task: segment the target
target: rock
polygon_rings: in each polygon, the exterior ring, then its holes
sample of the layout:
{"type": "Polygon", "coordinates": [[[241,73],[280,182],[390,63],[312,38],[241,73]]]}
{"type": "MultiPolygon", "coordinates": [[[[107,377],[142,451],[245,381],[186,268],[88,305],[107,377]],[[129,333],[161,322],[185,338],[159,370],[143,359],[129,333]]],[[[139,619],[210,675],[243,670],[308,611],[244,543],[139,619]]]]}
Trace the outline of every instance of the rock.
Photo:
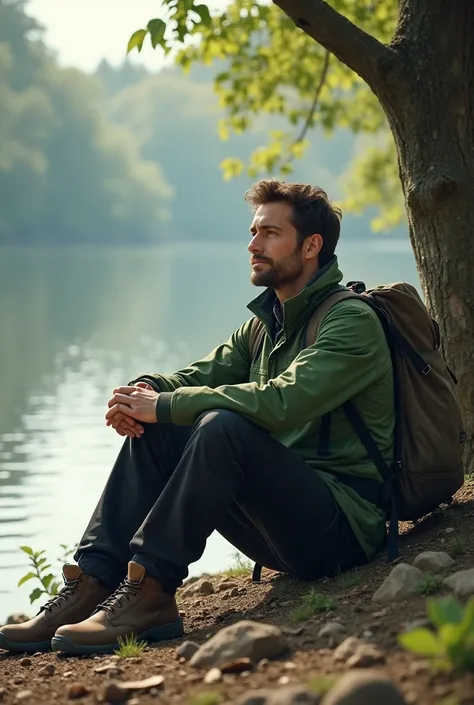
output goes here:
{"type": "Polygon", "coordinates": [[[123,669],[114,662],[110,662],[112,663],[107,663],[94,669],[95,673],[100,674],[106,674],[110,677],[115,677],[123,673],[123,669]]]}
{"type": "Polygon", "coordinates": [[[67,671],[63,673],[63,677],[65,677],[66,678],[71,676],[72,674],[73,676],[73,671],[67,671]]]}
{"type": "Polygon", "coordinates": [[[107,683],[102,693],[102,697],[103,701],[111,703],[119,703],[127,700],[128,695],[128,691],[119,684],[113,681],[107,683]]]}
{"type": "Polygon", "coordinates": [[[336,661],[347,661],[350,657],[354,655],[359,647],[363,646],[363,642],[359,639],[353,636],[346,639],[337,647],[333,653],[333,659],[336,661]]]}
{"type": "Polygon", "coordinates": [[[31,618],[26,615],[22,613],[14,613],[7,618],[7,620],[6,624],[9,625],[14,625],[23,623],[29,620],[31,618]]]}
{"type": "Polygon", "coordinates": [[[188,597],[196,595],[209,595],[215,593],[214,585],[208,580],[203,579],[193,584],[184,591],[183,597],[188,597]]]}
{"type": "Polygon", "coordinates": [[[220,592],[238,587],[238,585],[234,582],[230,580],[226,579],[224,579],[219,583],[217,588],[218,592],[220,592]]]}
{"type": "Polygon", "coordinates": [[[290,627],[283,627],[282,629],[282,633],[289,636],[297,636],[301,635],[304,631],[306,626],[302,625],[294,628],[290,627]]]}
{"type": "Polygon", "coordinates": [[[28,699],[33,696],[33,692],[31,690],[21,690],[23,691],[19,691],[14,698],[18,701],[20,701],[28,699]]]}
{"type": "Polygon", "coordinates": [[[361,640],[365,642],[371,642],[373,641],[375,637],[374,633],[370,630],[364,630],[361,635],[361,640]]]}
{"type": "Polygon", "coordinates": [[[89,692],[87,688],[81,683],[74,683],[69,686],[68,691],[68,699],[79,699],[86,696],[89,692]]]}
{"type": "Polygon", "coordinates": [[[405,701],[400,691],[394,683],[385,676],[375,671],[354,671],[344,675],[339,681],[325,696],[320,705],[405,705],[405,701]]]}
{"type": "Polygon", "coordinates": [[[287,685],[290,681],[290,680],[289,676],[283,675],[278,680],[278,684],[281,685],[287,685]]]}
{"type": "Polygon", "coordinates": [[[123,682],[120,684],[123,689],[127,691],[145,690],[149,690],[153,688],[157,688],[163,685],[164,681],[164,676],[160,675],[154,675],[142,680],[128,681],[123,682]]]}
{"type": "Polygon", "coordinates": [[[385,662],[385,655],[383,652],[373,645],[367,644],[362,644],[351,657],[347,660],[346,664],[348,668],[366,668],[381,663],[385,662]]]}
{"type": "Polygon", "coordinates": [[[286,670],[295,670],[297,667],[295,663],[293,662],[285,662],[284,665],[283,665],[286,670]]]}
{"type": "Polygon", "coordinates": [[[38,671],[38,675],[42,676],[46,676],[49,677],[54,675],[56,670],[54,665],[52,664],[47,664],[38,671]]]}
{"type": "Polygon", "coordinates": [[[186,661],[190,660],[192,656],[196,653],[200,646],[196,643],[188,640],[186,640],[176,648],[175,655],[176,659],[180,659],[182,658],[186,661]]]}
{"type": "Polygon", "coordinates": [[[466,597],[474,594],[474,568],[458,571],[446,579],[445,579],[443,584],[454,592],[459,597],[466,597]]]}
{"type": "Polygon", "coordinates": [[[344,639],[346,635],[346,630],[344,626],[340,623],[335,621],[330,621],[321,628],[318,633],[318,638],[323,638],[330,648],[334,648],[338,646],[344,639]]]}
{"type": "Polygon", "coordinates": [[[207,642],[200,647],[190,660],[190,665],[199,668],[209,668],[215,666],[219,667],[227,662],[242,658],[248,658],[255,663],[266,657],[270,658],[278,656],[288,649],[287,641],[279,628],[271,625],[258,623],[244,620],[222,629],[207,642]]]}
{"type": "Polygon", "coordinates": [[[222,673],[219,668],[213,667],[206,673],[203,680],[205,684],[214,684],[222,680],[222,673]]]}
{"type": "Polygon", "coordinates": [[[456,530],[455,529],[454,527],[448,527],[445,529],[445,533],[448,534],[452,533],[456,530]]]}
{"type": "Polygon", "coordinates": [[[394,567],[389,575],[373,596],[373,601],[381,603],[389,603],[402,601],[416,594],[420,583],[423,578],[423,572],[416,567],[403,563],[399,563],[394,567]]]}
{"type": "Polygon", "coordinates": [[[20,665],[23,667],[30,667],[32,664],[32,662],[31,658],[29,658],[25,657],[27,658],[22,658],[20,661],[20,665]]]}
{"type": "Polygon", "coordinates": [[[246,671],[250,671],[253,667],[252,661],[248,658],[240,658],[222,665],[220,669],[223,674],[230,674],[241,673],[246,671]]]}
{"type": "Polygon", "coordinates": [[[388,613],[388,608],[384,608],[380,610],[373,612],[372,615],[375,618],[381,618],[385,617],[388,613]]]}
{"type": "Polygon", "coordinates": [[[285,608],[291,607],[294,603],[294,601],[292,600],[285,600],[280,603],[280,607],[285,608]]]}
{"type": "Polygon", "coordinates": [[[432,629],[433,626],[429,619],[425,618],[417,618],[419,619],[414,619],[404,623],[402,628],[404,632],[409,632],[414,631],[418,629],[432,629]]]}
{"type": "Polygon", "coordinates": [[[275,690],[269,689],[263,689],[248,693],[243,696],[237,701],[237,705],[318,705],[320,702],[320,696],[302,685],[283,687],[275,690]]]}
{"type": "Polygon", "coordinates": [[[425,572],[429,572],[436,573],[451,567],[456,563],[446,552],[438,551],[425,551],[418,555],[413,562],[413,566],[425,572]]]}

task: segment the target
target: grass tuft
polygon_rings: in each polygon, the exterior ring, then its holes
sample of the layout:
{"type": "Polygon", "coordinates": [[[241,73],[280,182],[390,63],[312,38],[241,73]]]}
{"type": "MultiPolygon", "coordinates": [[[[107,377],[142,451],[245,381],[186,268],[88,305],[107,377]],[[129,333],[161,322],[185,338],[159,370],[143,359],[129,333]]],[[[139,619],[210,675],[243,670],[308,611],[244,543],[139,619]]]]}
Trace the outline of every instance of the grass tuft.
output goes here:
{"type": "Polygon", "coordinates": [[[336,605],[335,601],[330,597],[323,594],[314,589],[313,589],[302,597],[300,604],[292,613],[292,618],[296,621],[305,621],[316,614],[330,611],[334,609],[336,605]]]}
{"type": "Polygon", "coordinates": [[[326,694],[337,682],[337,678],[330,676],[313,675],[309,680],[308,685],[309,690],[321,696],[326,694]]]}
{"type": "Polygon", "coordinates": [[[219,692],[203,692],[196,695],[192,696],[189,701],[189,705],[218,705],[221,699],[221,696],[219,692]]]}
{"type": "Polygon", "coordinates": [[[460,537],[456,537],[450,542],[448,550],[449,555],[453,558],[461,556],[465,554],[467,550],[466,542],[464,538],[460,537]]]}
{"type": "Polygon", "coordinates": [[[132,636],[120,637],[118,638],[118,642],[119,646],[115,653],[121,658],[134,658],[139,657],[143,654],[144,650],[147,645],[144,641],[139,641],[135,635],[130,635],[132,636]]]}
{"type": "Polygon", "coordinates": [[[436,594],[441,588],[444,580],[443,576],[437,574],[425,573],[417,588],[418,593],[425,596],[436,594]]]}
{"type": "Polygon", "coordinates": [[[252,563],[239,552],[237,551],[232,554],[234,562],[234,564],[224,571],[222,575],[229,577],[238,577],[248,575],[252,570],[252,563]]]}
{"type": "Polygon", "coordinates": [[[362,577],[361,573],[356,570],[353,570],[341,573],[336,577],[337,586],[344,590],[359,586],[362,581],[362,577]]]}

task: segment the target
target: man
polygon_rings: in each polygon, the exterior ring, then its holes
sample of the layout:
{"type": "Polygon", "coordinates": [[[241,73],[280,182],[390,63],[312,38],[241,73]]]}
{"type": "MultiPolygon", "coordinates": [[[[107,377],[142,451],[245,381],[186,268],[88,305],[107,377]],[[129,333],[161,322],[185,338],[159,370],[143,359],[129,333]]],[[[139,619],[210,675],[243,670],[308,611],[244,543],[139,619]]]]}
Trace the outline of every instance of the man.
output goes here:
{"type": "Polygon", "coordinates": [[[0,646],[13,651],[35,651],[51,647],[73,655],[112,651],[120,638],[134,633],[141,639],[153,641],[182,636],[183,627],[174,596],[188,572],[188,565],[201,557],[208,537],[215,529],[256,563],[310,581],[369,561],[385,542],[385,517],[380,500],[381,479],[340,407],[349,398],[357,406],[388,464],[393,454],[394,410],[392,368],[388,347],[377,315],[360,300],[344,300],[325,315],[315,343],[305,347],[306,326],[314,310],[338,286],[342,278],[334,252],[340,233],[339,211],[332,207],[324,190],[310,186],[263,179],[245,194],[255,214],[250,229],[251,281],[267,289],[248,306],[264,325],[267,333],[254,360],[250,353],[250,320],[206,358],[170,376],[154,375],[140,377],[128,386],[115,389],[106,415],[107,423],[126,439],[75,557],[78,565],[64,566],[65,587],[33,620],[17,626],[5,626],[0,633],[0,646]],[[330,411],[331,429],[320,422],[330,411]]]}

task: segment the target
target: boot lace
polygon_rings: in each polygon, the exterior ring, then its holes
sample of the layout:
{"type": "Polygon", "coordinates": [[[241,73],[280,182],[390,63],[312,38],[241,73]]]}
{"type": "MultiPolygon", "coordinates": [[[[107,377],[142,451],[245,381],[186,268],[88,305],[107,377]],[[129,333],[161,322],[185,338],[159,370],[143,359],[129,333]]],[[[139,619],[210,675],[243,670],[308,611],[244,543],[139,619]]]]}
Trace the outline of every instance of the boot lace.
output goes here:
{"type": "Polygon", "coordinates": [[[122,608],[126,602],[130,602],[131,598],[138,596],[142,588],[142,584],[130,581],[126,578],[119,586],[115,592],[111,595],[102,603],[98,605],[95,611],[103,610],[114,615],[117,610],[122,608]]]}
{"type": "Polygon", "coordinates": [[[64,602],[69,602],[70,597],[72,597],[76,591],[82,579],[82,576],[74,580],[68,580],[64,586],[57,595],[53,596],[46,604],[41,607],[39,613],[46,611],[51,612],[55,608],[61,607],[64,602]]]}

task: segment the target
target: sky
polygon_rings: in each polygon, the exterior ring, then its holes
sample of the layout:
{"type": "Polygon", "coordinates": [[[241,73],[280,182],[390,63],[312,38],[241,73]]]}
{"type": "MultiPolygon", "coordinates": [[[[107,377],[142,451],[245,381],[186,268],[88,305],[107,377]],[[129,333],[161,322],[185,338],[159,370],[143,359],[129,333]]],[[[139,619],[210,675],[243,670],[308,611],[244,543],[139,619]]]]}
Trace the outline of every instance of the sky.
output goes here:
{"type": "MultiPolygon", "coordinates": [[[[29,0],[28,13],[37,19],[46,31],[44,37],[46,44],[55,51],[59,62],[65,66],[74,66],[86,71],[94,71],[98,63],[104,58],[114,65],[121,64],[126,55],[126,47],[130,36],[135,30],[146,26],[147,21],[160,15],[161,0],[29,0]]],[[[160,50],[154,51],[146,40],[140,55],[134,49],[132,62],[146,65],[150,70],[162,68],[163,58],[160,50]]],[[[216,6],[224,4],[217,0],[212,4],[216,6]]]]}

